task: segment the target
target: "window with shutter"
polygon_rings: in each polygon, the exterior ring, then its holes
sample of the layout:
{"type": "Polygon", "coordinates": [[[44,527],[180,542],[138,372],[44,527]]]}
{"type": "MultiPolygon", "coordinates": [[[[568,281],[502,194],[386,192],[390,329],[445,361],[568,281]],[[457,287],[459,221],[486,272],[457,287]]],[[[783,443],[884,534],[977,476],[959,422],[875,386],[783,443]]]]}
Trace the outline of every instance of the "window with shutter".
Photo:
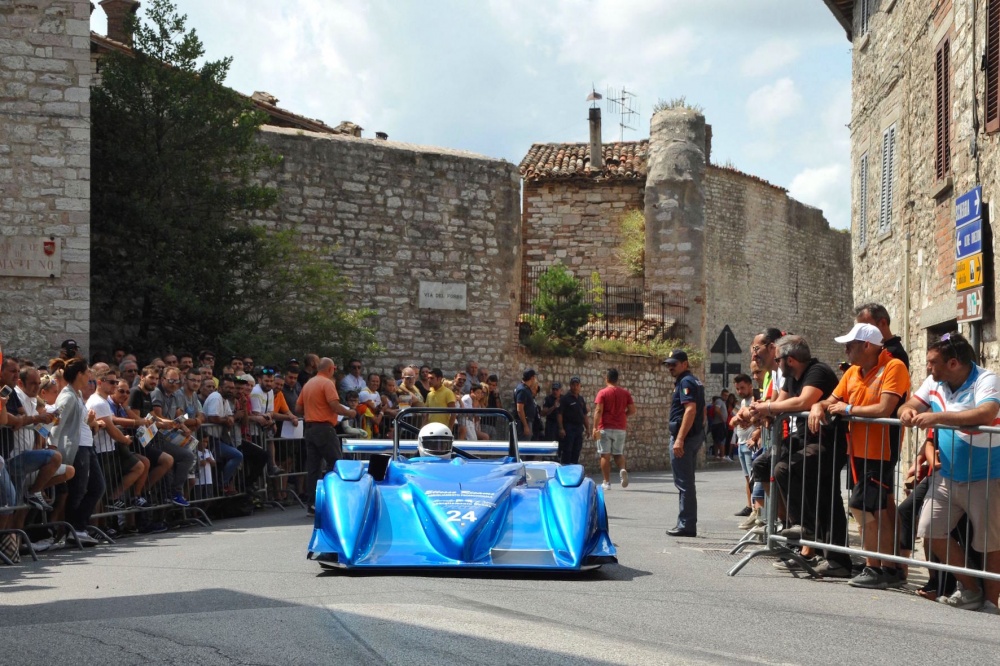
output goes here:
{"type": "Polygon", "coordinates": [[[940,180],[948,176],[951,170],[950,132],[951,128],[950,77],[950,39],[945,39],[938,48],[935,57],[935,99],[936,105],[935,150],[935,179],[940,180]]]}
{"type": "Polygon", "coordinates": [[[985,108],[986,132],[995,132],[1000,130],[1000,0],[990,0],[987,10],[986,71],[986,93],[985,108]]]}
{"type": "Polygon", "coordinates": [[[882,159],[881,190],[878,231],[880,235],[888,232],[891,228],[891,221],[894,193],[895,167],[895,134],[896,128],[894,124],[884,131],[882,145],[882,159]]]}
{"type": "Polygon", "coordinates": [[[867,239],[867,232],[868,212],[867,208],[868,198],[868,156],[866,152],[861,158],[859,166],[859,198],[858,221],[858,243],[861,247],[865,246],[867,239]]]}
{"type": "Polygon", "coordinates": [[[855,5],[859,10],[859,28],[856,36],[859,37],[863,36],[868,33],[869,25],[869,21],[871,13],[871,6],[875,0],[858,0],[855,5]]]}

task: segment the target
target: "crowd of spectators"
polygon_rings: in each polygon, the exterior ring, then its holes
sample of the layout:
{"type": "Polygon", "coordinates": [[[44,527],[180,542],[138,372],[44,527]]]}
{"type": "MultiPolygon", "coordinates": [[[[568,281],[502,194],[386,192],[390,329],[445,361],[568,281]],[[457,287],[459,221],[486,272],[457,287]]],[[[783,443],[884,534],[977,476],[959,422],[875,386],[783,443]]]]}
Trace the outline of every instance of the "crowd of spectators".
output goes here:
{"type": "MultiPolygon", "coordinates": [[[[397,415],[408,407],[511,408],[521,438],[559,440],[561,461],[577,463],[590,420],[580,377],[572,377],[565,395],[558,380],[542,395],[536,372],[526,370],[515,394],[505,399],[499,393],[499,377],[473,361],[451,374],[426,365],[396,365],[388,375],[365,371],[362,361],[352,358],[342,368],[311,353],[277,367],[256,365],[252,356],[238,355],[219,360],[212,351],[167,353],[143,363],[125,349],[93,354],[88,364],[74,340],[66,340],[55,357],[44,364],[9,356],[0,360],[0,498],[0,530],[44,525],[44,529],[29,529],[35,552],[75,545],[93,546],[104,536],[165,531],[173,518],[199,500],[243,497],[259,506],[261,485],[285,472],[281,465],[320,468],[322,461],[311,461],[308,446],[291,451],[282,442],[303,440],[304,413],[300,395],[326,361],[338,402],[335,430],[339,438],[389,438],[397,415]]],[[[439,417],[450,426],[458,440],[506,439],[506,422],[489,416],[452,414],[439,417]]],[[[315,488],[292,479],[296,491],[308,502],[315,488]]],[[[278,491],[280,500],[290,488],[286,479],[278,491]]]]}
{"type": "MultiPolygon", "coordinates": [[[[852,329],[835,341],[843,345],[847,360],[836,369],[814,357],[805,338],[769,328],[753,338],[751,374],[734,377],[735,406],[718,395],[713,416],[724,414],[731,432],[724,433],[714,417],[715,457],[729,456],[733,446],[745,474],[747,506],[736,515],[747,518],[738,528],[761,532],[766,496],[776,501],[780,532],[802,559],[791,557],[774,562],[777,569],[802,573],[807,566],[823,577],[846,578],[851,586],[869,589],[898,588],[908,583],[908,566],[897,558],[911,558],[917,536],[922,538],[927,559],[1000,574],[1000,455],[990,455],[1000,437],[974,428],[995,425],[1000,407],[1000,385],[995,374],[978,364],[974,347],[958,333],[947,334],[928,345],[925,382],[911,386],[909,359],[899,337],[892,334],[887,309],[876,302],[858,306],[852,329]],[[847,477],[847,507],[857,526],[860,546],[869,555],[856,563],[848,552],[834,548],[815,548],[806,543],[844,547],[850,544],[841,477],[847,477]],[[911,463],[899,469],[904,452],[903,434],[907,425],[926,435],[911,463]],[[897,505],[897,479],[905,479],[904,500],[897,505]],[[854,420],[898,418],[901,425],[854,420]]],[[[931,571],[929,582],[917,590],[918,595],[956,607],[996,613],[1000,583],[987,578],[931,571]]]]}

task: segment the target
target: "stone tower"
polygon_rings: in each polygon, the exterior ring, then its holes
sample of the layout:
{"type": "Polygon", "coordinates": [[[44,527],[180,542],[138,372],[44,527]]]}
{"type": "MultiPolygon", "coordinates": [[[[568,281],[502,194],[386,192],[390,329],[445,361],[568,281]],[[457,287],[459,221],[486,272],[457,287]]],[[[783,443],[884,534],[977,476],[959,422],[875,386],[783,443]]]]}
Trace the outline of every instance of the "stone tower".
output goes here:
{"type": "Polygon", "coordinates": [[[706,169],[706,125],[704,116],[696,111],[678,108],[660,111],[652,116],[644,204],[646,228],[645,281],[647,289],[667,293],[688,305],[686,340],[695,348],[705,348],[705,292],[704,266],[705,204],[703,183],[706,169]]]}

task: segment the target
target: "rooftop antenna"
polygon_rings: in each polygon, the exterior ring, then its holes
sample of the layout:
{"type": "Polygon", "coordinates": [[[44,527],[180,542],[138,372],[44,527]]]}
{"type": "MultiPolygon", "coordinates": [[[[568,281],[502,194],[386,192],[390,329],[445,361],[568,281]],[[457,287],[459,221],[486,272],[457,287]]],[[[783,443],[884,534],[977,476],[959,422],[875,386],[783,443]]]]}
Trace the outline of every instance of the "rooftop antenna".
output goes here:
{"type": "Polygon", "coordinates": [[[640,112],[636,93],[630,92],[623,87],[619,91],[608,87],[607,92],[607,109],[609,114],[615,114],[619,115],[620,141],[624,141],[624,130],[637,131],[633,125],[638,117],[640,112]]]}

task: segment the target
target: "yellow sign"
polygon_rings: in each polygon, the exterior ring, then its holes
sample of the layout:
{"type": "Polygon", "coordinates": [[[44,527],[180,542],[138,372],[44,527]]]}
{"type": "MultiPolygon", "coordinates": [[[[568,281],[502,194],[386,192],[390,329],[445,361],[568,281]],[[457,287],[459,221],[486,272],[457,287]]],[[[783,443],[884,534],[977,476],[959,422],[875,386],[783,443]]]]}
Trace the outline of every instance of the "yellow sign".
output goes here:
{"type": "Polygon", "coordinates": [[[961,291],[982,285],[983,281],[983,256],[981,252],[958,260],[956,270],[956,287],[957,291],[961,291]]]}

